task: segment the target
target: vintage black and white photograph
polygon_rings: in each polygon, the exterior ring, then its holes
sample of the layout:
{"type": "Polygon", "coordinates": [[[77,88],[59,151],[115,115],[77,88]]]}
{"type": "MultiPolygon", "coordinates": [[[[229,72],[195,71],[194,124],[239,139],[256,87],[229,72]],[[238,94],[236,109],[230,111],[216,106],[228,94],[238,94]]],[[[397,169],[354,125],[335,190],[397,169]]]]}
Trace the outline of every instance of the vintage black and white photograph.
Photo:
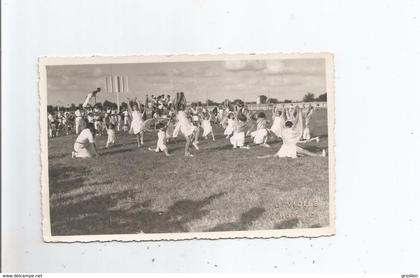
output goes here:
{"type": "Polygon", "coordinates": [[[44,241],[141,240],[206,238],[322,236],[335,234],[334,115],[334,76],[333,55],[328,53],[309,54],[195,55],[68,58],[40,58],[40,97],[43,221],[44,241]]]}

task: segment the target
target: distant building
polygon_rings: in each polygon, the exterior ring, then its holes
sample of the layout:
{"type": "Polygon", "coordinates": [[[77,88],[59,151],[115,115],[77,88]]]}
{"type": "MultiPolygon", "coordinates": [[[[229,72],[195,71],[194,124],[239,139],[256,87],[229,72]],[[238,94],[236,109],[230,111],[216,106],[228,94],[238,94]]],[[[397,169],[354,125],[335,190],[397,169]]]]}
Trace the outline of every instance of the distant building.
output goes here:
{"type": "Polygon", "coordinates": [[[257,98],[256,103],[259,104],[266,104],[267,100],[267,97],[264,95],[261,95],[257,96],[257,98]]]}

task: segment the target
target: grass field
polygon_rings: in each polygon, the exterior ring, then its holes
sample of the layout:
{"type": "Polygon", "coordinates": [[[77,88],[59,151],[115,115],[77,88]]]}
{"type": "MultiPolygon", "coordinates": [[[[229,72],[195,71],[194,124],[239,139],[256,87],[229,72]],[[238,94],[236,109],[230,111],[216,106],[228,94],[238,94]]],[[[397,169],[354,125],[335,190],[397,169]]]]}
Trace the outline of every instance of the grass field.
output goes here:
{"type": "MultiPolygon", "coordinates": [[[[281,158],[257,159],[258,155],[273,154],[281,147],[281,141],[270,142],[271,148],[255,146],[249,150],[241,149],[232,149],[221,128],[215,128],[216,141],[200,141],[200,151],[191,150],[195,157],[184,158],[184,141],[180,139],[175,143],[168,144],[169,151],[175,156],[165,157],[163,153],[149,152],[147,148],[156,145],[156,134],[148,133],[145,137],[145,148],[137,149],[135,136],[117,136],[117,145],[109,150],[104,149],[106,136],[96,138],[101,157],[88,159],[71,159],[71,153],[76,135],[48,139],[51,232],[53,236],[62,235],[123,234],[146,233],[189,232],[275,229],[320,227],[329,225],[328,190],[328,157],[303,157],[296,159],[281,158]]],[[[315,112],[311,123],[313,136],[320,136],[320,141],[304,145],[305,149],[318,152],[327,148],[327,110],[321,109],[315,112]]]]}

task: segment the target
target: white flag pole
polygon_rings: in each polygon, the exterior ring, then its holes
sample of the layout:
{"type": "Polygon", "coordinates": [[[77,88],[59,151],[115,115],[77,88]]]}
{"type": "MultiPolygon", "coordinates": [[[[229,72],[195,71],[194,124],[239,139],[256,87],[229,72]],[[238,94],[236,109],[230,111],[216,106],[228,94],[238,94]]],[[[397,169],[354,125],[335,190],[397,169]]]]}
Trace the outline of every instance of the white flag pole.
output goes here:
{"type": "Polygon", "coordinates": [[[120,108],[119,91],[118,80],[118,76],[114,76],[113,80],[114,82],[114,89],[116,94],[117,102],[117,112],[120,113],[120,108]]]}
{"type": "Polygon", "coordinates": [[[111,91],[109,92],[114,93],[115,92],[114,81],[112,74],[109,78],[110,78],[111,91]]]}
{"type": "Polygon", "coordinates": [[[129,92],[128,81],[128,76],[125,76],[124,79],[125,88],[125,92],[129,93],[127,92],[129,92]]]}
{"type": "Polygon", "coordinates": [[[108,94],[111,93],[112,89],[111,88],[111,84],[109,83],[112,83],[108,81],[110,81],[110,77],[108,75],[105,77],[106,87],[106,91],[108,94]]]}
{"type": "Polygon", "coordinates": [[[117,112],[120,113],[120,103],[119,96],[119,92],[115,93],[117,94],[117,112]]]}

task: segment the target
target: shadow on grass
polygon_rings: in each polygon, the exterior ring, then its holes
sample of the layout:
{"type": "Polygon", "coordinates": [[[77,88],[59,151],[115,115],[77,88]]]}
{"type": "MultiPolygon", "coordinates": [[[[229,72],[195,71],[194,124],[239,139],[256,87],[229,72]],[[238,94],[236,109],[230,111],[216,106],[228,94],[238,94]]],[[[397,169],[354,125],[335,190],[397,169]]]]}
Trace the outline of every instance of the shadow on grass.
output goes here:
{"type": "Polygon", "coordinates": [[[320,134],[322,135],[315,135],[320,138],[318,139],[328,138],[328,134],[320,134]]]}
{"type": "Polygon", "coordinates": [[[69,157],[71,156],[71,152],[69,153],[62,153],[58,154],[50,155],[48,157],[49,160],[54,159],[60,159],[65,157],[69,157]]]}
{"type": "Polygon", "coordinates": [[[210,210],[202,209],[214,200],[223,196],[226,192],[217,193],[197,201],[188,199],[175,202],[165,211],[157,211],[150,209],[153,200],[140,202],[130,199],[134,193],[131,189],[126,191],[96,196],[81,200],[72,204],[63,205],[58,203],[53,207],[51,207],[51,219],[52,235],[81,235],[104,234],[124,234],[147,233],[161,233],[188,232],[188,228],[187,224],[191,221],[199,219],[208,214],[210,210]]]}
{"type": "Polygon", "coordinates": [[[299,225],[300,221],[298,218],[293,218],[286,220],[279,223],[275,224],[274,229],[290,229],[295,228],[299,225]]]}
{"type": "Polygon", "coordinates": [[[69,166],[59,165],[49,166],[49,188],[50,196],[56,193],[60,193],[75,189],[82,187],[85,180],[85,176],[90,174],[89,168],[69,166]]]}
{"type": "Polygon", "coordinates": [[[185,148],[185,142],[183,145],[179,146],[172,146],[168,148],[168,150],[171,154],[172,153],[179,150],[184,150],[185,148]]]}
{"type": "MultiPolygon", "coordinates": [[[[108,149],[112,149],[121,147],[125,146],[125,145],[121,143],[118,143],[113,145],[108,149]]],[[[102,149],[107,149],[105,147],[102,149]]]]}
{"type": "Polygon", "coordinates": [[[107,149],[102,150],[101,155],[102,156],[106,156],[114,154],[121,153],[129,152],[137,150],[139,148],[135,147],[137,148],[120,149],[111,149],[105,150],[107,149]]]}
{"type": "Polygon", "coordinates": [[[304,146],[299,146],[301,147],[305,150],[306,150],[313,153],[321,153],[323,149],[324,149],[326,148],[321,148],[321,147],[313,145],[302,145],[304,146]]]}
{"type": "Polygon", "coordinates": [[[212,150],[216,151],[229,150],[234,150],[233,147],[233,145],[232,145],[227,141],[225,145],[217,146],[210,149],[210,150],[214,151],[212,150]]]}
{"type": "Polygon", "coordinates": [[[110,218],[107,210],[114,205],[120,200],[127,199],[132,191],[125,190],[121,192],[96,196],[90,192],[83,195],[78,195],[74,197],[71,203],[59,202],[51,203],[50,205],[51,235],[71,235],[96,234],[109,233],[109,227],[110,218]]]}
{"type": "MultiPolygon", "coordinates": [[[[297,228],[301,222],[300,221],[298,218],[292,218],[281,222],[274,225],[274,229],[290,229],[297,228]]],[[[311,228],[319,228],[323,227],[321,225],[317,223],[310,226],[308,227],[311,228]]]]}
{"type": "Polygon", "coordinates": [[[207,231],[213,232],[216,231],[239,231],[248,230],[251,225],[255,221],[265,212],[265,208],[256,207],[254,207],[249,210],[241,214],[239,221],[235,222],[226,223],[220,224],[214,227],[207,231]]]}

